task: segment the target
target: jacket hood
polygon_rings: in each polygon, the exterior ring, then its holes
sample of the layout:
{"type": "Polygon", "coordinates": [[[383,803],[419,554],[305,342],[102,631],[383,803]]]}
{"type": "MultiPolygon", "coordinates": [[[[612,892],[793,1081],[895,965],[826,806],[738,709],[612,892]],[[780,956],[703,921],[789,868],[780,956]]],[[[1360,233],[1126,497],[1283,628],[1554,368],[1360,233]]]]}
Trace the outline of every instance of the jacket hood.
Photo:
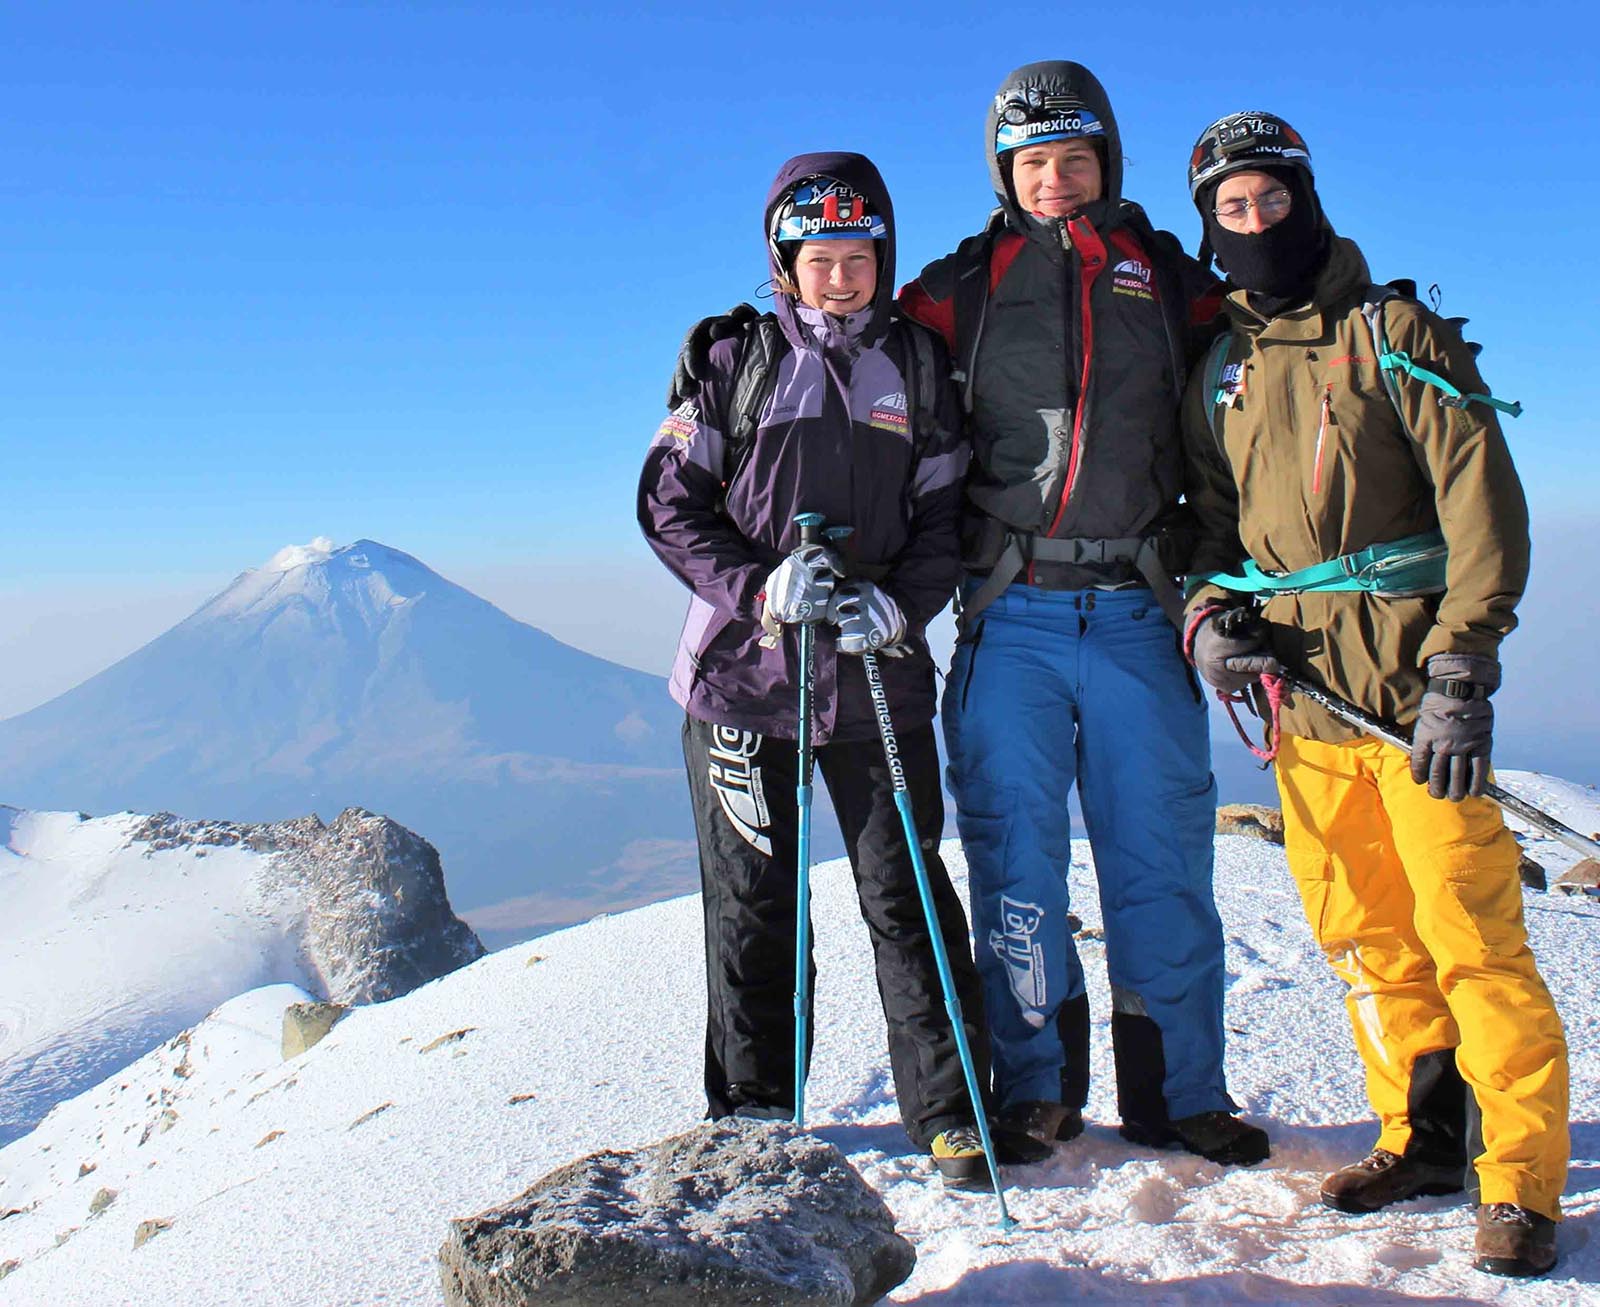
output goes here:
{"type": "Polygon", "coordinates": [[[1044,61],[1021,66],[1004,79],[990,105],[985,122],[985,151],[996,199],[1014,229],[1027,234],[1035,222],[1017,205],[996,145],[1002,103],[1015,94],[1032,90],[1041,95],[1066,97],[1081,104],[1099,120],[1104,129],[1105,155],[1102,199],[1086,206],[1083,213],[1096,228],[1104,227],[1108,216],[1117,212],[1121,199],[1123,164],[1119,130],[1108,97],[1096,77],[1084,66],[1070,61],[1044,61]]]}
{"type": "MultiPolygon", "coordinates": [[[[784,272],[774,258],[768,238],[775,210],[794,185],[807,177],[826,176],[839,180],[861,194],[886,225],[886,237],[878,245],[877,281],[869,321],[862,335],[863,345],[873,345],[887,333],[894,297],[896,236],[892,203],[878,168],[864,155],[847,152],[819,152],[792,157],[779,170],[769,190],[763,214],[762,243],[768,251],[769,275],[775,280],[784,272]]],[[[774,295],[774,311],[789,342],[800,349],[814,338],[795,315],[795,298],[780,291],[774,295]]]]}

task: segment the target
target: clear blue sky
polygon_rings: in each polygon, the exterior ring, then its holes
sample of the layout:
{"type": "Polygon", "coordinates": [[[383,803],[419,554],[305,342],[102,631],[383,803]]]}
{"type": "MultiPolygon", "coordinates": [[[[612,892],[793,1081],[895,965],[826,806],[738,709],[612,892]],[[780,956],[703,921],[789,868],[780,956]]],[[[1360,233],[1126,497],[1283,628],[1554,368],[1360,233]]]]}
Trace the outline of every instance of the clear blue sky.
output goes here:
{"type": "MultiPolygon", "coordinates": [[[[981,136],[984,107],[1004,72],[1033,58],[1072,57],[1095,69],[1115,102],[1129,159],[1127,191],[1192,246],[1198,227],[1183,184],[1188,149],[1199,128],[1224,111],[1257,106],[1285,114],[1311,141],[1327,213],[1365,247],[1376,274],[1442,282],[1447,312],[1471,314],[1493,388],[1529,406],[1510,434],[1538,513],[1595,515],[1596,242],[1600,126],[1587,6],[1392,3],[1301,6],[708,5],[639,10],[632,5],[271,3],[13,6],[0,24],[0,376],[0,622],[0,715],[27,707],[150,638],[204,595],[289,542],[369,536],[410,552],[559,634],[574,628],[554,614],[587,598],[601,627],[638,592],[647,564],[632,521],[633,482],[685,324],[748,295],[765,274],[759,211],[770,175],[792,152],[858,148],[880,163],[900,213],[902,280],[982,222],[990,204],[981,136]]],[[[629,661],[658,667],[675,632],[665,628],[629,661]]],[[[662,612],[681,607],[664,572],[656,583],[662,612]]]]}

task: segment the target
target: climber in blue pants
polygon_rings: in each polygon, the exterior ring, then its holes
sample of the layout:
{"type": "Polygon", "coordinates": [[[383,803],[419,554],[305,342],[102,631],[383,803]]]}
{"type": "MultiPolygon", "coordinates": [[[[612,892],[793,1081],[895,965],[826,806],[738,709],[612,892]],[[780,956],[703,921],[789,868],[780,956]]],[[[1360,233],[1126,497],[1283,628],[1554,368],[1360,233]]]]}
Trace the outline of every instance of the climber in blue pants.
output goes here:
{"type": "Polygon", "coordinates": [[[1215,786],[1210,770],[1205,707],[1178,647],[1175,632],[1148,590],[1056,590],[1013,584],[987,606],[957,650],[942,705],[951,785],[971,875],[977,954],[991,1026],[997,1083],[1007,1086],[1008,1106],[1062,1104],[1056,1137],[1077,1134],[1088,1087],[1088,1006],[1083,969],[1068,929],[1069,794],[1076,781],[1100,885],[1123,1133],[1141,1143],[1177,1143],[1171,1123],[1234,1111],[1223,1077],[1223,942],[1211,888],[1215,786]]]}

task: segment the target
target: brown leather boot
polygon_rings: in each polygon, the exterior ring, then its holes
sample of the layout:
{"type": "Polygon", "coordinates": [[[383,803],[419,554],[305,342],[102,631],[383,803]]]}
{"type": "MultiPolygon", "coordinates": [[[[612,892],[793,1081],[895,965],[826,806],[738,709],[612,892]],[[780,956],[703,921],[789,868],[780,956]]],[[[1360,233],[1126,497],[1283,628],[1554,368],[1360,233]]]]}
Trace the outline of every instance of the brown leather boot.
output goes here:
{"type": "Polygon", "coordinates": [[[1478,1208],[1474,1266],[1481,1271],[1502,1276],[1526,1277],[1543,1275],[1553,1268],[1557,1259],[1555,1247],[1555,1221],[1510,1203],[1492,1203],[1478,1208]]]}
{"type": "Polygon", "coordinates": [[[1436,1195],[1460,1192],[1464,1186],[1464,1166],[1439,1164],[1401,1157],[1381,1148],[1375,1148],[1368,1156],[1329,1175],[1321,1186],[1320,1197],[1325,1206],[1347,1213],[1362,1214],[1374,1212],[1396,1202],[1423,1195],[1436,1195]]]}

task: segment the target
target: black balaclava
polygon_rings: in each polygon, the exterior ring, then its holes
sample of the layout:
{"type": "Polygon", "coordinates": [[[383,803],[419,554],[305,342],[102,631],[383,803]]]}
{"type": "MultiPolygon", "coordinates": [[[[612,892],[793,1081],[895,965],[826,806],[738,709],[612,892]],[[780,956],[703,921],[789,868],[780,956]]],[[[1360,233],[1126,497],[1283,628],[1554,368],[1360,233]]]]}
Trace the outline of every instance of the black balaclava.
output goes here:
{"type": "Polygon", "coordinates": [[[1202,206],[1207,240],[1232,284],[1250,292],[1250,306],[1271,316],[1310,300],[1317,278],[1326,263],[1329,252],[1328,231],[1314,187],[1308,175],[1301,168],[1265,166],[1259,170],[1281,181],[1294,197],[1291,210],[1282,220],[1258,234],[1229,231],[1213,214],[1219,181],[1204,189],[1202,206]]]}

